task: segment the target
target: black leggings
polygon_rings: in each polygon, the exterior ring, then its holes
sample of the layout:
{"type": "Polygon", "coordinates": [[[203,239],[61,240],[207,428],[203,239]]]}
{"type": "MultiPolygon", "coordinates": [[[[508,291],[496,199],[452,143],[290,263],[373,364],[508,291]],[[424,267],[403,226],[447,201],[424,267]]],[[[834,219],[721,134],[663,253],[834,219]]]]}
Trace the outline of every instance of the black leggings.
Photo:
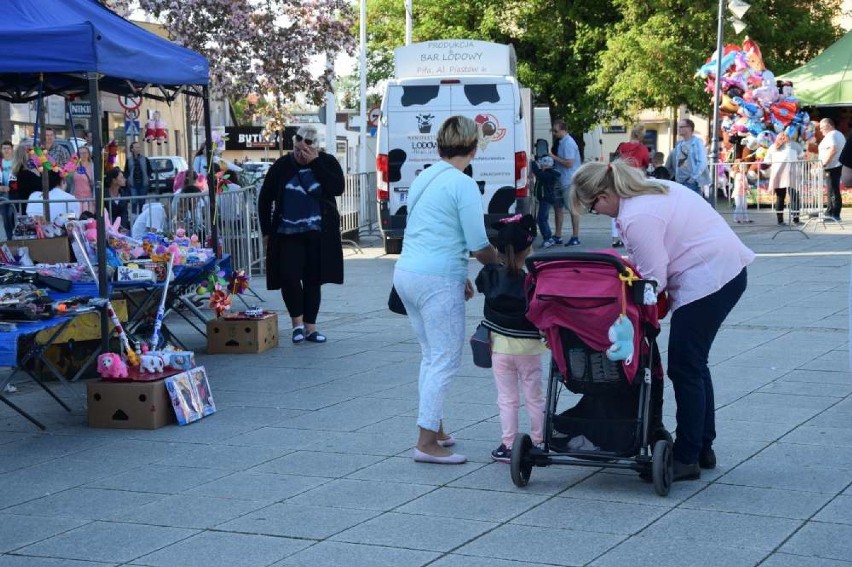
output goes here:
{"type": "Polygon", "coordinates": [[[276,257],[282,265],[278,266],[282,297],[291,318],[303,317],[305,323],[315,324],[320,306],[321,298],[321,279],[320,240],[318,232],[277,237],[275,244],[280,250],[276,257]]]}
{"type": "Polygon", "coordinates": [[[310,284],[297,279],[288,277],[282,286],[281,294],[287,309],[291,318],[302,316],[304,323],[315,325],[321,301],[321,286],[318,284],[310,284]]]}

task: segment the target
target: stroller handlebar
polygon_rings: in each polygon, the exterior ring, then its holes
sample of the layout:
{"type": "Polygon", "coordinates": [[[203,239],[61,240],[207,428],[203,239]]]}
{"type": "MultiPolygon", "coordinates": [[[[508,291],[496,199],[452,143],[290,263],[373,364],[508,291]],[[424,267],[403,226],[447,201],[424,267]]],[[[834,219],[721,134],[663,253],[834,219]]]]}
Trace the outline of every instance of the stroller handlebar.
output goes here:
{"type": "Polygon", "coordinates": [[[610,254],[583,252],[566,252],[554,253],[550,252],[542,254],[534,254],[530,256],[525,260],[525,264],[529,273],[533,274],[537,273],[537,263],[544,263],[554,261],[572,261],[595,262],[609,264],[618,270],[619,274],[624,274],[626,271],[626,267],[619,257],[610,254]]]}

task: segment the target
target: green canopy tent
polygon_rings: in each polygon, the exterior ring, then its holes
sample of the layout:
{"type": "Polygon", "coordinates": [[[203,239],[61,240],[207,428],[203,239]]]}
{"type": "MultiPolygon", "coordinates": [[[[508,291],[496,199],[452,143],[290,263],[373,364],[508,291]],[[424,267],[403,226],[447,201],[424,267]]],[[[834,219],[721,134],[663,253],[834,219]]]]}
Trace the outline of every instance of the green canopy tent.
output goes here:
{"type": "Polygon", "coordinates": [[[829,106],[843,106],[852,105],[852,30],[835,43],[826,49],[819,55],[804,65],[784,75],[778,77],[779,80],[792,81],[794,86],[794,92],[801,105],[822,107],[829,106]]]}

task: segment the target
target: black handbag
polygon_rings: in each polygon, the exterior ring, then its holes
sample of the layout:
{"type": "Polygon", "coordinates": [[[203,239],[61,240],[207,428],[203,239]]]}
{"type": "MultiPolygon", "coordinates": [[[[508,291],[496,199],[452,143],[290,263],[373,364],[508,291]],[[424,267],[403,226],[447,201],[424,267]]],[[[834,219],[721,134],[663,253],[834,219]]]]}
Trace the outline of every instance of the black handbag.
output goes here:
{"type": "Polygon", "coordinates": [[[388,307],[391,312],[402,315],[407,315],[406,309],[394,286],[392,286],[388,300],[388,307]]]}

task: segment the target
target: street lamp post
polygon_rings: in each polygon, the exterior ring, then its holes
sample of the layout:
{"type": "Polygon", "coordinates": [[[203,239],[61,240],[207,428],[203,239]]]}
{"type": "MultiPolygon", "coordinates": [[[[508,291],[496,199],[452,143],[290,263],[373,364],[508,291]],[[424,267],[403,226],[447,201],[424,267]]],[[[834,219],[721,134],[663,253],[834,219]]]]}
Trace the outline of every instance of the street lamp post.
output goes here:
{"type": "MultiPolygon", "coordinates": [[[[721,132],[720,121],[720,100],[722,65],[724,41],[724,21],[725,7],[724,0],[718,0],[718,17],[716,56],[716,68],[713,103],[713,118],[712,125],[713,131],[711,145],[712,186],[709,197],[710,203],[715,209],[717,202],[718,172],[717,164],[720,160],[720,136],[721,132]]],[[[751,6],[742,0],[728,0],[728,7],[734,15],[732,19],[736,33],[741,32],[745,24],[740,20],[751,6]]]]}

